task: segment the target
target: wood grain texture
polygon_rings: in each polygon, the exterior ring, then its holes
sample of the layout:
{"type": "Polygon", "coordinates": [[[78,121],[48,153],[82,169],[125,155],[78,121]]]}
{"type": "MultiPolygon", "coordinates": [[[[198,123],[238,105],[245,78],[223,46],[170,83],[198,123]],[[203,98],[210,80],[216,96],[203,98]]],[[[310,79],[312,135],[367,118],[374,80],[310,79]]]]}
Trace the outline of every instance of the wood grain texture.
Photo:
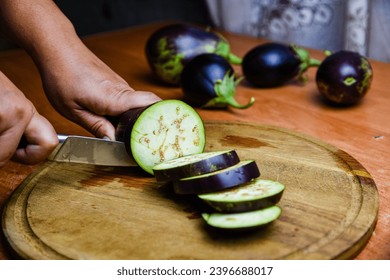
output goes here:
{"type": "Polygon", "coordinates": [[[352,258],[363,248],[374,229],[378,210],[378,194],[372,177],[356,160],[346,153],[332,146],[304,135],[275,127],[255,124],[231,122],[208,122],[207,127],[207,151],[236,149],[241,159],[255,159],[262,173],[261,178],[277,180],[287,186],[280,204],[283,210],[282,216],[270,226],[250,233],[232,235],[225,232],[217,232],[207,227],[200,216],[203,208],[193,197],[174,195],[170,185],[162,185],[136,167],[128,168],[98,167],[87,165],[49,162],[31,176],[18,188],[5,208],[3,219],[3,230],[15,251],[24,258],[33,259],[323,259],[352,258]]]}
{"type": "MultiPolygon", "coordinates": [[[[244,81],[237,87],[237,101],[244,102],[254,95],[256,102],[252,107],[243,111],[232,109],[226,111],[197,109],[204,121],[215,120],[249,122],[265,125],[271,125],[308,135],[327,142],[352,156],[365,167],[372,176],[377,186],[379,195],[379,209],[377,226],[367,245],[355,259],[390,259],[390,166],[388,162],[390,155],[390,128],[389,124],[390,102],[388,91],[390,84],[389,76],[390,64],[370,60],[374,70],[374,78],[369,92],[361,104],[350,108],[333,108],[325,105],[319,97],[314,81],[316,69],[310,69],[307,74],[308,82],[304,85],[294,82],[289,83],[281,87],[270,89],[260,89],[252,88],[244,81]]],[[[183,97],[180,88],[167,87],[155,81],[152,77],[144,55],[144,45],[149,35],[168,22],[161,22],[85,37],[84,41],[89,48],[128,82],[135,89],[153,91],[164,99],[183,97]]],[[[31,59],[21,50],[0,52],[0,68],[25,94],[34,104],[39,112],[48,119],[59,133],[89,135],[85,130],[64,118],[51,107],[44,94],[39,75],[31,59]]],[[[40,166],[31,167],[11,162],[0,170],[0,207],[4,207],[6,201],[24,178],[40,166]]],[[[224,36],[229,40],[233,52],[241,57],[253,47],[264,42],[264,40],[223,32],[224,36]]],[[[0,259],[11,259],[10,251],[0,233],[0,259]]],[[[310,50],[310,55],[321,60],[325,55],[320,51],[310,50]]],[[[236,67],[237,72],[241,73],[240,69],[236,67]]]]}

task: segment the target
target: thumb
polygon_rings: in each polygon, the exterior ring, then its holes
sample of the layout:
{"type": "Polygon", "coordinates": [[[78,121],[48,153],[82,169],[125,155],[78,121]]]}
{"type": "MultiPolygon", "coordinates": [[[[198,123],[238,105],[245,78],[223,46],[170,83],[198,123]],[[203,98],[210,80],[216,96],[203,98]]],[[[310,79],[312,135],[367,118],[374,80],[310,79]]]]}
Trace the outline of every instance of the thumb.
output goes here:
{"type": "Polygon", "coordinates": [[[144,107],[149,105],[162,100],[158,96],[151,92],[143,91],[122,91],[113,98],[109,100],[105,111],[106,117],[103,116],[94,115],[84,111],[85,114],[83,118],[87,125],[87,129],[97,137],[104,138],[102,137],[107,137],[112,140],[115,140],[115,128],[112,122],[106,118],[107,117],[116,117],[119,121],[120,115],[131,109],[144,107]]]}
{"type": "Polygon", "coordinates": [[[111,116],[118,116],[127,111],[131,109],[136,108],[144,107],[161,100],[161,98],[151,92],[145,91],[133,91],[129,90],[127,91],[123,91],[119,93],[113,98],[108,101],[111,104],[107,104],[106,115],[111,116]]]}
{"type": "Polygon", "coordinates": [[[88,110],[81,107],[73,117],[76,118],[76,122],[86,129],[95,136],[100,138],[107,137],[113,141],[115,138],[115,126],[105,117],[120,117],[121,114],[131,109],[147,106],[161,100],[158,96],[151,92],[142,91],[124,90],[110,97],[100,101],[97,106],[94,106],[88,110]]]}

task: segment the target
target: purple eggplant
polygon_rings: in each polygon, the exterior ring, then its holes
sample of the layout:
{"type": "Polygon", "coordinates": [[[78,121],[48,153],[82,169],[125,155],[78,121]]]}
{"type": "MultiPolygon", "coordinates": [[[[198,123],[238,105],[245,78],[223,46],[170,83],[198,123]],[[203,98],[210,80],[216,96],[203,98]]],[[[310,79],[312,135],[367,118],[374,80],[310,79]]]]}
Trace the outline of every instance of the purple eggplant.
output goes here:
{"type": "Polygon", "coordinates": [[[282,197],[285,187],[284,185],[276,181],[257,178],[247,183],[236,186],[236,187],[221,191],[197,195],[199,198],[217,211],[226,213],[243,212],[261,209],[272,206],[278,203],[282,197]]]}
{"type": "Polygon", "coordinates": [[[145,51],[148,63],[154,75],[161,81],[173,85],[180,85],[180,75],[184,67],[191,59],[200,54],[207,53],[215,53],[224,57],[234,64],[240,64],[242,59],[230,53],[230,46],[227,40],[220,34],[209,29],[204,29],[197,26],[186,24],[172,24],[163,27],[155,31],[149,38],[145,47],[145,51]]]}
{"type": "Polygon", "coordinates": [[[180,194],[198,194],[209,193],[218,191],[234,187],[241,184],[246,183],[260,176],[260,171],[255,161],[251,160],[244,160],[233,166],[220,170],[213,172],[191,177],[185,178],[178,180],[173,181],[173,185],[175,193],[180,194]]]}
{"type": "Polygon", "coordinates": [[[316,81],[317,87],[320,93],[330,104],[348,106],[356,104],[365,96],[369,89],[373,78],[373,69],[367,58],[355,52],[342,50],[328,55],[321,64],[318,69],[316,76],[316,81]]]}
{"type": "Polygon", "coordinates": [[[234,150],[229,150],[225,151],[218,151],[195,154],[189,155],[163,162],[154,166],[152,170],[157,181],[171,181],[204,174],[209,173],[229,167],[239,163],[240,160],[237,154],[234,150]]]}
{"type": "Polygon", "coordinates": [[[205,130],[203,122],[198,113],[189,105],[179,100],[162,100],[145,107],[131,109],[122,115],[117,126],[116,135],[116,140],[124,142],[128,154],[132,156],[137,163],[142,169],[150,174],[153,174],[153,167],[158,164],[164,161],[185,156],[191,154],[197,154],[203,152],[205,145],[205,130]]]}
{"type": "Polygon", "coordinates": [[[250,107],[254,102],[253,98],[246,104],[242,105],[237,102],[234,97],[236,92],[236,87],[240,80],[241,79],[236,79],[234,71],[230,63],[224,58],[215,54],[208,53],[199,55],[192,59],[184,68],[181,75],[181,87],[183,91],[185,100],[186,102],[195,107],[212,108],[226,108],[228,105],[240,109],[244,109],[250,107]]]}
{"type": "Polygon", "coordinates": [[[310,57],[308,51],[293,45],[287,45],[279,43],[265,43],[255,47],[245,54],[242,60],[242,69],[246,80],[256,87],[273,87],[280,86],[297,77],[302,80],[304,80],[303,74],[306,72],[309,67],[317,67],[321,62],[310,57]]]}

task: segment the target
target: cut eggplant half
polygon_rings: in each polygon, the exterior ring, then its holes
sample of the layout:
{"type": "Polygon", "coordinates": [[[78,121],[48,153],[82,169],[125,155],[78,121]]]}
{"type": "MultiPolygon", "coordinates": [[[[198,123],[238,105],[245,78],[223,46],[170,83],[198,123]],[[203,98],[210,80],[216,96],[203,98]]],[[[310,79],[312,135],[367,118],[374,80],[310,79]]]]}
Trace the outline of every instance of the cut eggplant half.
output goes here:
{"type": "Polygon", "coordinates": [[[205,174],[224,169],[239,163],[240,160],[237,154],[234,150],[230,150],[226,151],[215,151],[185,156],[160,163],[153,167],[153,172],[157,181],[170,181],[205,174]]]}
{"type": "Polygon", "coordinates": [[[261,209],[272,206],[279,202],[285,189],[284,185],[276,181],[257,178],[250,182],[222,191],[197,195],[201,199],[217,211],[230,213],[235,212],[243,212],[261,209]]]}
{"type": "Polygon", "coordinates": [[[244,160],[233,166],[224,169],[209,173],[173,181],[173,185],[175,193],[180,194],[200,194],[213,192],[222,190],[236,186],[250,181],[260,176],[260,171],[255,161],[253,160],[244,160]]]}
{"type": "Polygon", "coordinates": [[[221,213],[217,212],[213,213],[203,213],[202,217],[206,222],[209,226],[220,229],[226,230],[243,231],[257,229],[268,225],[280,217],[282,211],[279,206],[274,205],[263,209],[245,212],[237,213],[221,213]]]}
{"type": "Polygon", "coordinates": [[[172,159],[181,157],[192,154],[203,153],[205,145],[205,130],[203,122],[198,113],[190,106],[184,102],[179,100],[164,100],[143,108],[139,108],[131,110],[124,114],[121,119],[117,128],[117,139],[125,143],[127,151],[135,160],[140,167],[148,173],[153,174],[153,167],[157,164],[172,159]]]}

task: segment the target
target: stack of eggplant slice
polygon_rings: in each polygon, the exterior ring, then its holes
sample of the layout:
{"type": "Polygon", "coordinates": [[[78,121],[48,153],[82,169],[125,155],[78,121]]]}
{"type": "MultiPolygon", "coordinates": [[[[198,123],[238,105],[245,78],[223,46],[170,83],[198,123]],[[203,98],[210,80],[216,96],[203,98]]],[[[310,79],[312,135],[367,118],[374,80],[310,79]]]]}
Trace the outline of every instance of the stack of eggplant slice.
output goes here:
{"type": "Polygon", "coordinates": [[[281,209],[277,204],[281,199],[285,186],[278,182],[264,179],[260,179],[260,170],[254,160],[241,160],[234,150],[208,152],[186,156],[163,162],[153,167],[153,173],[158,182],[172,182],[174,192],[179,195],[195,195],[213,210],[206,213],[202,213],[202,217],[209,226],[220,229],[239,231],[256,229],[269,224],[281,216],[281,209]]]}

